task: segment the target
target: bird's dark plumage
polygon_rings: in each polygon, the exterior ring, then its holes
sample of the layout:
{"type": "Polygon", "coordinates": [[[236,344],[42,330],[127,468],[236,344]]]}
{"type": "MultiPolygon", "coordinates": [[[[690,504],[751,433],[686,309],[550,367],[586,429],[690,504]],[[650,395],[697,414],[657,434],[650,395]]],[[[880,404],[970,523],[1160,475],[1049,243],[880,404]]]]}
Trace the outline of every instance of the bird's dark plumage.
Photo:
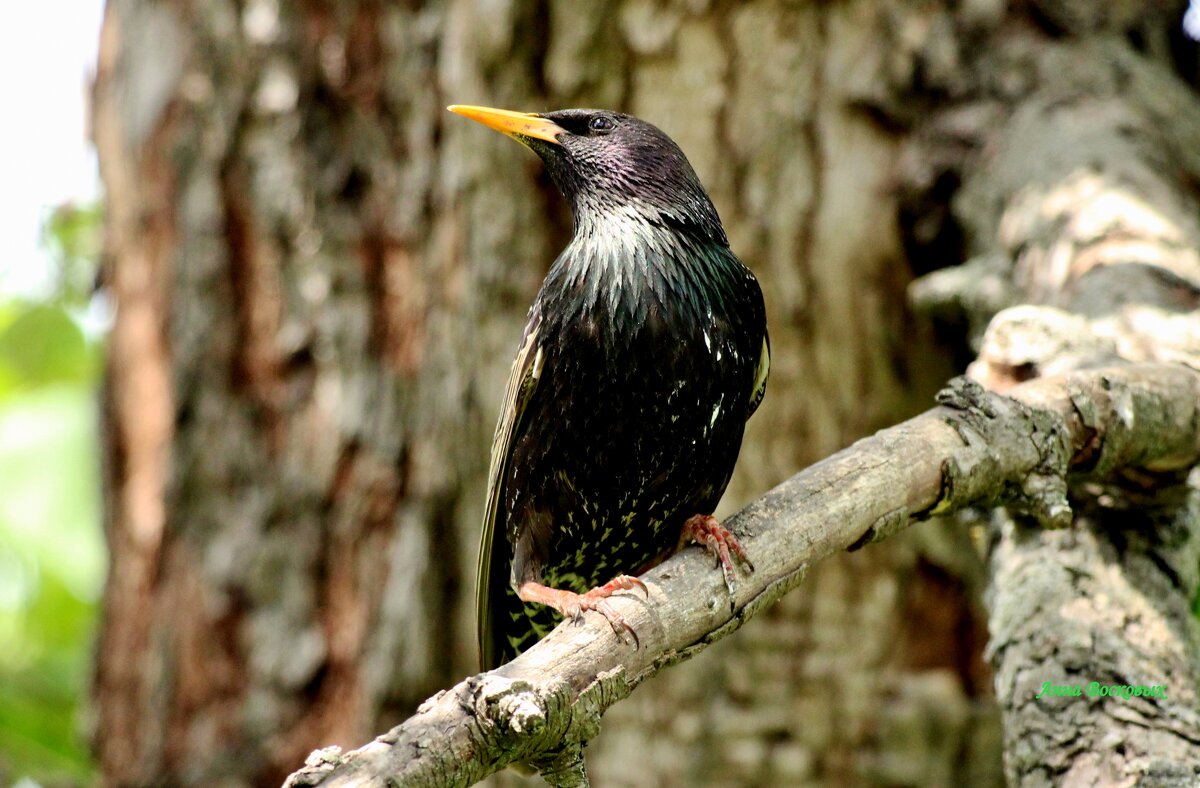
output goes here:
{"type": "Polygon", "coordinates": [[[511,135],[537,152],[572,207],[575,235],[552,266],[530,311],[494,438],[480,562],[478,606],[480,644],[485,670],[508,660],[548,632],[560,616],[551,606],[521,601],[516,589],[526,582],[582,594],[619,576],[641,571],[671,553],[689,516],[711,513],[726,488],[740,449],[744,426],[763,396],[770,361],[763,297],[753,274],[730,250],[716,210],[678,146],[656,127],[632,117],[610,111],[577,109],[531,115],[468,107],[452,109],[511,135]]]}

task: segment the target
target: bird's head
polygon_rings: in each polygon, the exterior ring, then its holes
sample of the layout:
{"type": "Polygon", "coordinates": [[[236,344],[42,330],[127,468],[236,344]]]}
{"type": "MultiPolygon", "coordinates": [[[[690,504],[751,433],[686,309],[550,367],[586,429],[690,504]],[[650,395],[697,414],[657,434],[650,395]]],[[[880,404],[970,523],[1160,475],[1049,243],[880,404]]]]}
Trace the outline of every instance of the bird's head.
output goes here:
{"type": "Polygon", "coordinates": [[[644,220],[677,230],[689,231],[723,244],[727,243],[717,212],[686,157],[674,141],[654,125],[622,113],[597,109],[567,109],[544,113],[524,113],[474,106],[452,105],[448,109],[508,135],[533,150],[542,159],[559,189],[570,202],[577,228],[590,226],[610,214],[633,214],[644,220]]]}

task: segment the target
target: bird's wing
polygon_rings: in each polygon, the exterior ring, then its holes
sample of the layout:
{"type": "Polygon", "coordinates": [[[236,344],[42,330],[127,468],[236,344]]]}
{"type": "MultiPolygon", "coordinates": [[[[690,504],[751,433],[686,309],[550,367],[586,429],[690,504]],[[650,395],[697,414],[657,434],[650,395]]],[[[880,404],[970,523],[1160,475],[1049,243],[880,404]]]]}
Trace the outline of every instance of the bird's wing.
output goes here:
{"type": "Polygon", "coordinates": [[[770,349],[769,334],[764,330],[761,353],[756,370],[754,383],[747,413],[747,420],[756,411],[764,396],[770,368],[770,349]]]}
{"type": "Polygon", "coordinates": [[[509,584],[511,549],[503,532],[502,502],[506,472],[512,452],[514,438],[526,407],[536,388],[542,371],[543,351],[539,339],[540,315],[536,307],[525,329],[523,342],[512,365],[500,416],[494,434],[477,574],[476,614],[481,661],[485,670],[496,666],[497,653],[492,631],[493,608],[503,597],[509,584]],[[498,543],[495,535],[498,527],[502,532],[498,543]]]}

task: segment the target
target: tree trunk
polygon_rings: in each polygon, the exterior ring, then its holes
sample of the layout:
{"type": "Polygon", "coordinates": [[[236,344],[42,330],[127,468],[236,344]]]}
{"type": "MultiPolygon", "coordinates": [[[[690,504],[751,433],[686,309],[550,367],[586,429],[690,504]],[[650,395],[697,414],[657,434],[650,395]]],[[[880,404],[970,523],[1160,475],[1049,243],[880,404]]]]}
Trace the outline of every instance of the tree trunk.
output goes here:
{"type": "MultiPolygon", "coordinates": [[[[278,784],[316,743],[359,741],[474,664],[468,622],[470,546],[488,428],[480,412],[477,367],[492,358],[489,381],[500,375],[500,343],[519,320],[516,304],[536,281],[536,271],[520,266],[472,268],[483,252],[466,254],[461,201],[452,198],[462,177],[438,144],[443,100],[427,86],[435,82],[443,14],[359,4],[275,8],[272,2],[186,4],[114,1],[107,6],[94,123],[109,205],[107,284],[118,307],[106,384],[107,533],[112,552],[95,684],[98,755],[107,781],[122,784],[278,784]]],[[[545,239],[515,232],[536,211],[529,201],[513,201],[504,238],[527,244],[530,260],[546,256],[545,239]]],[[[492,227],[503,227],[505,199],[492,199],[492,227]]]]}
{"type": "MultiPolygon", "coordinates": [[[[443,112],[449,102],[529,109],[608,105],[662,126],[687,152],[723,216],[733,246],[763,282],[773,342],[773,373],[764,406],[751,422],[725,512],[855,438],[924,408],[952,368],[928,326],[908,316],[903,296],[911,275],[959,261],[962,239],[954,222],[939,223],[955,184],[935,180],[904,192],[895,165],[921,113],[945,95],[983,90],[985,70],[963,68],[966,49],[1012,25],[1051,25],[1058,3],[1008,11],[999,3],[838,2],[657,5],[643,2],[433,3],[109,0],[95,91],[95,131],[108,203],[105,283],[117,307],[105,390],[106,528],[112,555],[95,679],[96,741],[106,781],[123,784],[277,784],[319,745],[355,746],[407,716],[425,696],[474,670],[473,571],[491,430],[527,306],[570,229],[569,214],[536,160],[507,141],[443,112]]],[[[615,708],[587,756],[600,785],[752,784],[999,785],[999,720],[982,656],[984,570],[963,529],[931,525],[823,565],[768,615],[615,708]]],[[[947,158],[957,153],[954,139],[938,139],[947,158]]]]}

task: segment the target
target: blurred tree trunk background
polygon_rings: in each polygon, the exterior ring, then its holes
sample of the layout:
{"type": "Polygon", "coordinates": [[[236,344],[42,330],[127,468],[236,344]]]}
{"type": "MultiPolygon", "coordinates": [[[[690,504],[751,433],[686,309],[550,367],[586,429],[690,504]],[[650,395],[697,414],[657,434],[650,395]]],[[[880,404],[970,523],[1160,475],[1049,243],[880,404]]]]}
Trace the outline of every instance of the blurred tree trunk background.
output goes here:
{"type": "MultiPolygon", "coordinates": [[[[966,241],[946,213],[957,182],[933,177],[914,192],[898,162],[926,111],[974,89],[967,66],[987,53],[980,43],[1015,30],[1035,41],[1069,35],[1119,37],[1131,53],[1168,62],[1181,4],[963,1],[726,2],[469,2],[109,0],[95,88],[94,126],[108,206],[103,282],[116,304],[104,396],[105,527],[111,555],[94,684],[94,741],[109,784],[276,785],[318,745],[356,746],[407,716],[425,697],[475,669],[473,571],[491,431],[528,304],[571,230],[569,213],[532,154],[443,110],[451,102],[531,110],[596,105],[624,110],[658,124],[685,149],[723,216],[733,247],[763,282],[774,348],[771,383],[721,511],[729,512],[810,462],[923,408],[963,358],[962,327],[932,326],[909,316],[904,289],[914,276],[962,260],[966,241]]],[[[931,523],[816,568],[800,591],[697,659],[665,673],[609,714],[587,757],[598,785],[1001,785],[999,720],[984,659],[983,565],[964,530],[931,523]]]]}

